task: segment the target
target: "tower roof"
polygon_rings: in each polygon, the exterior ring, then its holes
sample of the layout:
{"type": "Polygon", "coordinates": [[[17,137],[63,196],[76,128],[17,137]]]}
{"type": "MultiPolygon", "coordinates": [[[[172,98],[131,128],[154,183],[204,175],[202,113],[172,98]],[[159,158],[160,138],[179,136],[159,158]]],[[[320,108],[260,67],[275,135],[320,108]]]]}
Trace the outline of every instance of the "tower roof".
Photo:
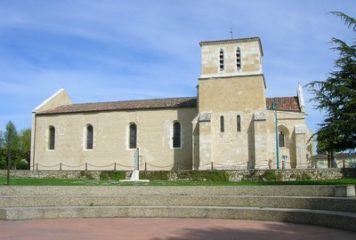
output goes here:
{"type": "Polygon", "coordinates": [[[262,57],[263,55],[263,51],[261,41],[259,37],[249,37],[247,38],[229,39],[205,41],[201,41],[199,44],[200,46],[213,45],[223,44],[234,43],[247,42],[254,41],[258,41],[260,48],[262,57]]]}

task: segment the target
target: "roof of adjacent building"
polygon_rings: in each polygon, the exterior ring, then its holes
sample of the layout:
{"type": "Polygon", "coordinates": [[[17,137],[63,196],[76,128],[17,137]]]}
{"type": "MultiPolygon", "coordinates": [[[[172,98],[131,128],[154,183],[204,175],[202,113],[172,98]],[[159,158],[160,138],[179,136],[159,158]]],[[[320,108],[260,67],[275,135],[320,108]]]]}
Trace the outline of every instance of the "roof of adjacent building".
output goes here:
{"type": "Polygon", "coordinates": [[[267,109],[271,110],[272,108],[273,101],[276,101],[277,106],[277,110],[284,111],[301,112],[301,110],[298,98],[299,97],[295,96],[293,97],[280,97],[270,98],[266,98],[266,105],[267,109]]]}
{"type": "MultiPolygon", "coordinates": [[[[158,99],[138,100],[122,101],[108,102],[88,103],[76,104],[64,105],[51,109],[37,113],[41,115],[54,114],[79,113],[88,112],[116,111],[144,110],[165,109],[188,108],[197,108],[197,97],[182,97],[180,98],[170,98],[158,99]]],[[[299,107],[298,97],[278,97],[274,98],[266,98],[266,103],[267,109],[272,109],[272,103],[276,98],[277,105],[277,110],[282,111],[286,111],[301,112],[300,105],[299,107]]]]}

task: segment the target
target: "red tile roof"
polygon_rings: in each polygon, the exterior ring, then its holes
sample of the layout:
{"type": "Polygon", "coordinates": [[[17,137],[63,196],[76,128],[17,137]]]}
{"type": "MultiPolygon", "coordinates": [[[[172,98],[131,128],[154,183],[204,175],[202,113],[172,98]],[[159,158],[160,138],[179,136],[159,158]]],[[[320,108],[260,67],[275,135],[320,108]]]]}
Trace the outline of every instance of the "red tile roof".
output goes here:
{"type": "Polygon", "coordinates": [[[140,110],[149,109],[156,109],[179,108],[196,108],[196,97],[183,97],[181,98],[170,98],[160,99],[138,100],[123,101],[107,102],[89,103],[77,104],[73,104],[60,106],[56,108],[40,112],[37,114],[49,114],[70,113],[87,112],[110,111],[140,110]]]}
{"type": "MultiPolygon", "coordinates": [[[[139,100],[121,101],[109,102],[89,103],[77,104],[63,105],[56,108],[44,111],[38,113],[39,115],[52,114],[72,113],[89,112],[112,111],[122,111],[137,110],[160,109],[189,108],[197,108],[197,101],[196,97],[183,97],[181,98],[173,98],[157,99],[139,100]]],[[[277,103],[277,109],[281,111],[286,111],[301,112],[298,100],[298,97],[276,97],[276,98],[266,98],[266,103],[267,109],[272,109],[272,103],[274,99],[276,99],[277,103]]]]}
{"type": "Polygon", "coordinates": [[[280,97],[270,98],[266,98],[266,105],[267,109],[271,110],[272,108],[272,104],[275,98],[277,105],[277,110],[284,111],[290,111],[297,112],[301,112],[298,97],[296,96],[292,97],[280,97]]]}

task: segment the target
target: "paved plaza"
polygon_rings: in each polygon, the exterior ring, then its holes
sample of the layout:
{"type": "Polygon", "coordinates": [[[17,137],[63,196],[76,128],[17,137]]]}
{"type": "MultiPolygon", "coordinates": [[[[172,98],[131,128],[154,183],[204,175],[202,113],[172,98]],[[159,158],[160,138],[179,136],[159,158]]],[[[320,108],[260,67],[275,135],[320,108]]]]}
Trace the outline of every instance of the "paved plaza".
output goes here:
{"type": "Polygon", "coordinates": [[[316,226],[311,226],[288,223],[236,220],[208,219],[146,218],[106,218],[102,219],[67,219],[45,220],[5,221],[0,221],[0,240],[60,240],[66,239],[85,240],[94,240],[133,239],[137,240],[141,239],[158,240],[184,240],[188,239],[195,240],[223,239],[254,240],[272,239],[275,240],[284,239],[293,240],[301,239],[305,240],[310,239],[316,240],[320,239],[325,240],[337,239],[339,240],[356,239],[356,233],[335,229],[316,226]]]}

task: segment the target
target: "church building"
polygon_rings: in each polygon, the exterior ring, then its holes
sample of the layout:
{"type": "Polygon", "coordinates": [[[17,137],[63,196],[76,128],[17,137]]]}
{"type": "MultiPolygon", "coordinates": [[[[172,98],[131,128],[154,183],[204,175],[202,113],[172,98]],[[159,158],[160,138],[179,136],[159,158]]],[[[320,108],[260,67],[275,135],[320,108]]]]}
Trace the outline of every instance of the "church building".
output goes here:
{"type": "Polygon", "coordinates": [[[31,166],[35,169],[44,170],[115,170],[133,170],[133,156],[139,148],[140,167],[149,170],[179,170],[234,169],[305,168],[310,165],[311,145],[309,141],[311,134],[305,122],[306,117],[302,87],[298,86],[296,96],[284,97],[265,97],[266,83],[262,69],[263,52],[261,42],[258,37],[200,42],[201,52],[201,72],[198,82],[197,96],[191,97],[122,101],[73,104],[65,90],[61,89],[33,110],[31,166]]]}

